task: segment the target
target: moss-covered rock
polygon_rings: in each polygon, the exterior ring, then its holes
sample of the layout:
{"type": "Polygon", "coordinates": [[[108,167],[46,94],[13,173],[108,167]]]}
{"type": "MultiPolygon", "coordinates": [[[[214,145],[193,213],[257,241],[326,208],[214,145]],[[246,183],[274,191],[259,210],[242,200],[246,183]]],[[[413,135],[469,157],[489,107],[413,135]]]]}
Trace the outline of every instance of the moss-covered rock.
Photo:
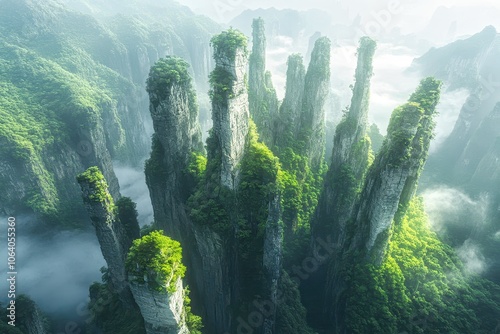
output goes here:
{"type": "Polygon", "coordinates": [[[186,269],[182,262],[182,250],[180,243],[166,236],[160,231],[154,231],[134,241],[129,251],[126,262],[126,268],[133,281],[142,284],[147,284],[151,289],[173,293],[176,288],[176,281],[184,276],[186,269]]]}

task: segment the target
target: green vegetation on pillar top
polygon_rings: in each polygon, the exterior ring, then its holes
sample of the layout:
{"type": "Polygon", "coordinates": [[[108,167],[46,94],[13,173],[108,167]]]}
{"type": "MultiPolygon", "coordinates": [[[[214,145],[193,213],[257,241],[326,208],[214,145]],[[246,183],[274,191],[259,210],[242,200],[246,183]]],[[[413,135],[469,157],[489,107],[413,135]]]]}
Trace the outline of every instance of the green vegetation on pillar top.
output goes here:
{"type": "Polygon", "coordinates": [[[331,44],[331,40],[325,36],[318,39],[315,43],[315,45],[311,55],[311,61],[308,68],[306,78],[306,83],[313,78],[319,81],[329,79],[330,75],[330,66],[331,44]]]}
{"type": "Polygon", "coordinates": [[[214,49],[214,58],[224,57],[232,61],[235,59],[237,49],[242,48],[245,54],[248,54],[248,50],[247,47],[248,43],[247,38],[243,33],[235,29],[231,28],[226,31],[224,31],[219,34],[214,36],[211,40],[211,44],[214,49]]]}
{"type": "Polygon", "coordinates": [[[428,146],[433,135],[434,125],[433,119],[436,107],[440,97],[441,82],[431,77],[422,80],[418,88],[411,96],[408,103],[395,109],[392,115],[387,131],[387,138],[393,143],[390,145],[385,145],[382,147],[389,147],[391,151],[387,154],[390,163],[398,163],[407,160],[416,153],[423,154],[422,159],[426,159],[428,146]],[[415,142],[414,138],[419,138],[418,142],[415,142]]]}
{"type": "Polygon", "coordinates": [[[175,292],[176,287],[175,285],[178,279],[184,276],[186,268],[182,263],[182,249],[180,243],[164,235],[162,231],[152,231],[152,232],[134,241],[132,246],[129,251],[126,262],[126,268],[133,281],[142,284],[147,284],[153,290],[171,293],[175,292]]]}
{"type": "Polygon", "coordinates": [[[421,81],[419,86],[415,92],[410,96],[409,102],[413,102],[417,103],[425,110],[425,114],[433,113],[440,98],[440,91],[442,84],[442,82],[432,77],[427,77],[421,81]]]}
{"type": "Polygon", "coordinates": [[[84,198],[84,201],[92,201],[97,203],[101,203],[109,205],[112,207],[114,206],[114,202],[108,190],[108,186],[106,180],[101,172],[98,167],[94,166],[89,168],[84,172],[78,175],[77,178],[78,183],[82,184],[85,183],[89,184],[92,189],[92,194],[88,198],[84,198]]]}
{"type": "Polygon", "coordinates": [[[377,45],[375,41],[374,40],[367,36],[362,36],[364,37],[361,37],[359,42],[360,46],[358,47],[358,51],[360,51],[362,49],[366,49],[372,51],[374,51],[377,45]]]}
{"type": "Polygon", "coordinates": [[[155,105],[158,105],[160,101],[166,99],[170,92],[170,88],[174,85],[178,85],[192,90],[192,80],[188,70],[189,68],[189,64],[181,58],[173,56],[167,56],[167,57],[159,59],[152,67],[150,71],[149,76],[146,82],[146,89],[149,94],[151,102],[155,105]]]}
{"type": "Polygon", "coordinates": [[[253,20],[252,27],[253,32],[252,53],[251,58],[260,68],[263,72],[265,69],[265,56],[266,40],[264,24],[264,20],[260,17],[253,20]]]}

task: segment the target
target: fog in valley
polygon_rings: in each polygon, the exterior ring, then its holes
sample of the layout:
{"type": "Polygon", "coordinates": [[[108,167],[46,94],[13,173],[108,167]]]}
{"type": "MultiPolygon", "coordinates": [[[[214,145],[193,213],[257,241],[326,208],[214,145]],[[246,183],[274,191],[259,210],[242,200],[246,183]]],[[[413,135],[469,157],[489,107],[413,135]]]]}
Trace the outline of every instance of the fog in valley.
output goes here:
{"type": "MultiPolygon", "coordinates": [[[[493,59],[500,54],[497,34],[490,47],[483,47],[470,42],[470,53],[458,53],[463,44],[456,44],[448,50],[443,47],[481,33],[480,38],[487,39],[485,27],[490,26],[500,30],[500,3],[494,0],[384,1],[329,1],[319,0],[301,1],[181,0],[184,16],[205,15],[215,22],[207,21],[207,35],[231,27],[241,30],[252,42],[252,20],[257,17],[264,18],[267,42],[266,69],[270,71],[278,99],[282,102],[286,89],[287,57],[294,53],[302,53],[307,70],[314,42],[321,36],[328,36],[332,42],[330,87],[325,109],[327,125],[326,156],[331,157],[334,129],[351,103],[357,60],[359,39],[367,34],[377,42],[373,63],[368,119],[369,125],[376,124],[384,136],[393,110],[406,102],[423,77],[434,75],[444,81],[437,111],[435,134],[429,148],[429,162],[423,172],[417,194],[422,197],[431,228],[441,239],[455,250],[468,276],[481,275],[494,280],[500,271],[500,261],[494,248],[500,246],[500,196],[487,177],[496,174],[494,166],[500,164],[495,147],[489,148],[490,139],[500,136],[498,131],[489,138],[481,126],[487,127],[486,116],[500,99],[500,76],[500,59],[494,64],[493,59]],[[468,68],[479,73],[473,84],[465,73],[468,68]],[[475,105],[466,104],[476,95],[475,105]]],[[[76,228],[69,224],[60,229],[49,224],[45,233],[40,231],[38,217],[30,214],[17,215],[17,291],[32,298],[45,314],[67,321],[84,322],[85,314],[81,309],[89,300],[89,285],[101,279],[100,268],[106,265],[90,218],[82,217],[86,225],[79,222],[76,228]]],[[[121,196],[129,197],[137,204],[138,220],[141,227],[153,223],[155,219],[144,171],[144,163],[150,156],[151,119],[143,78],[119,63],[112,71],[130,71],[129,81],[142,89],[141,93],[131,90],[122,95],[144,96],[126,112],[137,112],[143,117],[132,117],[129,126],[146,127],[148,134],[140,153],[132,159],[118,159],[112,153],[108,159],[119,184],[121,196]]],[[[208,136],[211,123],[211,106],[208,96],[208,73],[214,66],[210,53],[197,50],[198,35],[191,40],[190,31],[182,32],[173,27],[179,36],[169,35],[172,47],[159,55],[176,54],[182,57],[189,55],[201,63],[190,69],[197,92],[204,139],[208,136]]],[[[112,15],[134,16],[131,9],[117,0],[108,4],[97,0],[61,0],[60,5],[95,17],[98,22],[104,22],[112,15]]],[[[171,5],[170,1],[151,0],[144,2],[144,11],[171,5]]],[[[137,35],[123,39],[131,43],[151,27],[138,22],[137,35]]],[[[138,64],[155,46],[146,43],[138,64]]],[[[5,251],[0,264],[0,272],[7,272],[5,251]]],[[[7,221],[7,214],[0,210],[2,229],[7,221]]],[[[7,283],[1,279],[0,291],[7,291],[7,283]]],[[[6,295],[2,293],[0,303],[8,303],[6,295]]],[[[113,152],[108,141],[101,146],[113,152]]],[[[127,130],[112,128],[113,133],[127,130]]],[[[68,154],[65,159],[73,161],[74,157],[68,154]]],[[[107,62],[112,57],[107,55],[102,62],[107,62]]],[[[182,29],[188,29],[189,24],[183,23],[182,29]]],[[[92,77],[90,70],[85,76],[92,77]]]]}
{"type": "MultiPolygon", "coordinates": [[[[99,247],[95,234],[92,230],[80,231],[40,232],[40,226],[37,226],[37,219],[31,216],[21,215],[16,218],[17,246],[16,260],[17,264],[17,272],[22,273],[18,276],[17,285],[17,293],[27,295],[34,300],[43,311],[57,319],[63,318],[69,321],[84,322],[88,312],[84,309],[88,301],[88,290],[90,284],[101,280],[100,268],[106,265],[99,247]]],[[[3,256],[0,266],[0,270],[4,273],[8,273],[7,258],[3,256]]],[[[7,291],[7,280],[2,280],[0,286],[1,291],[7,291]]],[[[4,306],[7,302],[7,294],[0,296],[0,301],[4,306]]],[[[8,217],[1,217],[2,221],[6,221],[8,217]]]]}

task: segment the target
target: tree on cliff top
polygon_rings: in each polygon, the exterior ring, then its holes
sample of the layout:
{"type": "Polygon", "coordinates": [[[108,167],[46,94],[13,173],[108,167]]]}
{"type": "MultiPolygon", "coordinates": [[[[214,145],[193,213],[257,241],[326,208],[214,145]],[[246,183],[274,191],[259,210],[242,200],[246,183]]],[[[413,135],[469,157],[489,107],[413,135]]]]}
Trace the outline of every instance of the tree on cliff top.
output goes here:
{"type": "Polygon", "coordinates": [[[149,94],[151,103],[156,106],[163,100],[169,96],[171,87],[175,84],[188,88],[189,93],[190,103],[196,103],[196,97],[192,85],[192,80],[189,71],[189,64],[181,58],[173,56],[167,56],[167,57],[159,59],[150,70],[149,76],[146,82],[146,89],[149,94]]]}
{"type": "Polygon", "coordinates": [[[84,198],[84,201],[89,201],[100,202],[104,204],[109,205],[111,208],[114,207],[114,202],[108,190],[108,185],[103,175],[97,166],[94,166],[89,168],[84,172],[77,176],[77,180],[80,184],[84,183],[88,183],[92,189],[92,193],[88,198],[84,198]]]}
{"type": "Polygon", "coordinates": [[[182,263],[182,249],[180,243],[164,235],[162,231],[154,231],[134,241],[129,251],[126,263],[127,272],[133,277],[133,281],[143,284],[147,283],[151,289],[159,291],[175,292],[177,279],[184,276],[186,268],[182,263]]]}
{"type": "Polygon", "coordinates": [[[248,45],[247,38],[243,33],[238,30],[230,28],[226,31],[224,31],[219,34],[214,36],[211,40],[211,44],[214,49],[214,53],[226,57],[230,60],[234,60],[236,51],[238,48],[242,48],[245,54],[249,53],[248,52],[247,45],[248,45]]]}

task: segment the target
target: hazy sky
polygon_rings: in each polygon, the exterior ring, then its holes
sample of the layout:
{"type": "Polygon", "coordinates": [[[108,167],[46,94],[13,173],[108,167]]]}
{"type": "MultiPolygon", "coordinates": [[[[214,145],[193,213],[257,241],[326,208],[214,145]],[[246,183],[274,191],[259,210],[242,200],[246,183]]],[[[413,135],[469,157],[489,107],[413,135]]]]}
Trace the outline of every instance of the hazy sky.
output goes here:
{"type": "MultiPolygon", "coordinates": [[[[417,51],[400,44],[396,45],[384,44],[384,35],[397,28],[404,34],[416,34],[418,38],[425,40],[435,46],[442,46],[463,37],[477,33],[487,25],[494,25],[500,32],[500,0],[379,0],[375,1],[361,0],[254,0],[250,1],[236,0],[179,0],[182,4],[187,5],[197,13],[206,15],[219,22],[228,23],[236,16],[247,9],[268,8],[273,7],[281,9],[286,8],[302,10],[318,8],[333,14],[341,9],[349,14],[344,22],[331,22],[349,24],[359,15],[361,35],[368,35],[378,41],[379,45],[374,60],[375,75],[372,81],[372,92],[370,104],[370,119],[378,124],[384,133],[390,113],[396,106],[404,102],[417,85],[420,78],[416,76],[410,76],[404,72],[411,64],[413,59],[423,54],[425,49],[417,51]],[[370,26],[378,27],[379,33],[370,34],[370,26]]],[[[352,81],[356,61],[355,52],[356,45],[345,45],[345,41],[337,41],[341,48],[333,49],[332,70],[334,77],[333,84],[337,83],[342,106],[349,104],[350,96],[342,91],[342,87],[347,88],[352,81]]],[[[268,42],[267,67],[273,74],[273,81],[280,97],[284,95],[286,63],[286,56],[293,52],[305,52],[297,49],[293,42],[283,44],[281,40],[272,40],[268,42]]],[[[453,92],[449,94],[443,94],[439,108],[440,114],[438,121],[437,134],[432,149],[436,148],[451,131],[461,106],[467,97],[468,92],[453,92]]],[[[322,31],[325,35],[330,32],[322,31]]]]}
{"type": "MultiPolygon", "coordinates": [[[[180,2],[190,7],[198,13],[202,13],[211,17],[216,21],[227,22],[246,9],[267,8],[271,7],[301,9],[319,8],[330,12],[335,10],[339,5],[343,7],[349,7],[351,18],[359,14],[368,18],[372,13],[392,7],[395,8],[399,7],[401,11],[398,15],[400,19],[400,24],[408,28],[420,25],[426,22],[432,15],[437,8],[441,6],[492,6],[500,9],[500,3],[495,0],[395,0],[380,0],[376,1],[358,0],[310,0],[306,1],[300,0],[254,0],[250,1],[236,0],[181,0],[180,2]]],[[[472,21],[480,17],[471,17],[472,21]]]]}

